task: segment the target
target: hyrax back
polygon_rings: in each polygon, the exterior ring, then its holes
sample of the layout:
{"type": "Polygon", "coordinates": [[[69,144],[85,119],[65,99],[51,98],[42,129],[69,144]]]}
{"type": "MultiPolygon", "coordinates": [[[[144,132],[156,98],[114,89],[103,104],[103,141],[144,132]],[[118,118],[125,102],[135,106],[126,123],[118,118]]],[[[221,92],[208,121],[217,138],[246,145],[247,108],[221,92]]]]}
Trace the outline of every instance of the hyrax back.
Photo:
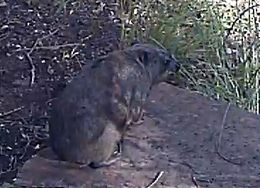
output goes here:
{"type": "Polygon", "coordinates": [[[50,121],[50,143],[55,154],[62,160],[83,164],[95,164],[95,166],[100,166],[109,162],[116,150],[128,125],[137,120],[142,111],[142,107],[150,93],[152,86],[164,80],[167,76],[169,71],[178,71],[179,65],[175,58],[170,55],[167,51],[147,44],[138,44],[124,50],[116,51],[98,59],[90,66],[83,69],[64,90],[53,104],[50,121]]]}

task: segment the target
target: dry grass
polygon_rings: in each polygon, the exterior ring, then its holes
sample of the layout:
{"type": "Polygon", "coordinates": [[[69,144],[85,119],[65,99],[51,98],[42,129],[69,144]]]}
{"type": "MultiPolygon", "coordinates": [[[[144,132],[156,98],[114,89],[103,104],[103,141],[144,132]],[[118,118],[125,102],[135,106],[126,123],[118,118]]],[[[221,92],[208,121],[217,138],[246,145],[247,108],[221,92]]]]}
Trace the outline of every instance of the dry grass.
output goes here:
{"type": "Polygon", "coordinates": [[[260,43],[259,39],[260,23],[260,6],[257,2],[252,0],[242,1],[235,0],[226,2],[224,1],[211,3],[200,0],[193,1],[189,0],[181,1],[167,0],[169,1],[162,1],[144,0],[137,3],[128,1],[118,0],[119,3],[118,16],[122,18],[122,39],[127,40],[135,38],[142,40],[147,40],[154,39],[168,48],[181,59],[188,59],[197,62],[196,66],[193,64],[184,66],[181,71],[182,78],[186,80],[187,87],[194,90],[216,99],[226,100],[252,112],[259,113],[260,111],[259,103],[260,99],[259,84],[259,71],[260,43]]]}

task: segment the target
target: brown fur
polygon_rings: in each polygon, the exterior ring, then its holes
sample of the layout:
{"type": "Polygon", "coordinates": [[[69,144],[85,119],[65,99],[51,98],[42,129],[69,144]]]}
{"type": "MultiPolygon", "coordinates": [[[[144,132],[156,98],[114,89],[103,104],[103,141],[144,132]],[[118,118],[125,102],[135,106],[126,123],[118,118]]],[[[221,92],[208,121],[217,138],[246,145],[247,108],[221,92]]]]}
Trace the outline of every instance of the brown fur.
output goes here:
{"type": "Polygon", "coordinates": [[[143,106],[148,96],[153,85],[165,80],[169,70],[177,71],[179,67],[178,61],[166,51],[150,45],[144,44],[138,44],[124,50],[116,51],[98,59],[89,67],[86,66],[72,81],[64,90],[54,103],[51,113],[50,126],[50,143],[55,154],[62,160],[83,164],[94,164],[99,167],[109,163],[110,160],[114,161],[113,157],[119,149],[118,146],[128,126],[132,123],[137,122],[141,119],[143,111],[143,106]]]}

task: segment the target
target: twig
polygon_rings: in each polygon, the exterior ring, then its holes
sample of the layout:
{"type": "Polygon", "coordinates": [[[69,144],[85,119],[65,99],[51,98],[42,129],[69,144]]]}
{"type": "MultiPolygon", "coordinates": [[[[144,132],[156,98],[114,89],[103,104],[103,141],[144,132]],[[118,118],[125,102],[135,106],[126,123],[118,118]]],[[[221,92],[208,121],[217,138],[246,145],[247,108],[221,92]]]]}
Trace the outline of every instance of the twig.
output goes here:
{"type": "Polygon", "coordinates": [[[55,34],[60,30],[57,29],[55,30],[52,32],[51,32],[47,35],[46,35],[39,39],[41,40],[38,41],[41,41],[45,39],[50,37],[51,36],[55,34]]]}
{"type": "MultiPolygon", "coordinates": [[[[47,35],[42,37],[43,38],[38,38],[35,42],[32,48],[28,48],[26,49],[30,51],[29,52],[25,52],[25,54],[29,62],[31,68],[30,73],[31,71],[30,86],[32,86],[34,84],[35,80],[35,73],[36,69],[34,64],[30,55],[31,55],[34,50],[38,48],[37,47],[38,43],[44,39],[45,39],[55,34],[58,30],[57,28],[55,31],[51,32],[47,35]]],[[[20,51],[22,50],[18,50],[16,51],[20,51]]]]}
{"type": "Polygon", "coordinates": [[[76,55],[76,59],[78,64],[80,68],[81,71],[82,69],[82,65],[78,57],[76,55]]]}
{"type": "Polygon", "coordinates": [[[155,44],[156,42],[156,46],[157,45],[161,48],[165,50],[167,50],[159,41],[152,37],[150,37],[150,41],[151,39],[155,44]]]}
{"type": "Polygon", "coordinates": [[[36,71],[35,66],[30,55],[31,50],[29,53],[25,53],[26,56],[29,61],[30,66],[31,68],[30,73],[31,71],[30,85],[31,87],[34,83],[35,79],[35,69],[36,71]]]}
{"type": "Polygon", "coordinates": [[[196,187],[196,188],[200,188],[200,187],[195,176],[191,175],[192,182],[193,182],[196,187]]]}
{"type": "Polygon", "coordinates": [[[4,118],[3,117],[11,115],[11,114],[21,110],[25,107],[23,106],[16,108],[11,110],[7,112],[0,113],[0,118],[4,118]]]}
{"type": "Polygon", "coordinates": [[[228,112],[230,108],[231,103],[228,103],[228,104],[225,111],[224,115],[222,119],[221,128],[218,140],[218,144],[217,142],[218,146],[218,150],[219,149],[223,134],[223,131],[227,116],[228,112]]]}
{"type": "Polygon", "coordinates": [[[38,46],[39,42],[47,38],[48,38],[58,32],[58,29],[54,30],[53,32],[51,32],[47,35],[37,39],[34,44],[32,48],[26,48],[17,50],[17,51],[21,51],[26,49],[27,50],[31,50],[27,53],[31,54],[36,48],[37,50],[37,44],[38,46]]]}
{"type": "Polygon", "coordinates": [[[192,172],[191,175],[191,179],[194,184],[196,187],[196,188],[200,188],[200,187],[197,181],[198,181],[196,177],[195,178],[194,174],[200,174],[200,172],[198,172],[198,171],[194,169],[192,165],[184,161],[182,162],[175,161],[171,161],[170,163],[174,163],[188,167],[192,172]]]}
{"type": "Polygon", "coordinates": [[[226,34],[225,39],[227,39],[230,34],[232,29],[233,29],[235,25],[238,21],[240,19],[241,19],[244,14],[248,11],[256,7],[260,6],[260,4],[256,4],[254,5],[253,5],[243,10],[235,20],[233,21],[231,26],[229,26],[231,27],[227,29],[227,36],[226,34]]]}
{"type": "Polygon", "coordinates": [[[220,147],[222,139],[224,127],[226,121],[227,115],[229,111],[231,103],[228,103],[228,104],[225,111],[224,115],[222,119],[221,128],[218,139],[218,141],[215,145],[216,153],[217,153],[219,157],[228,162],[236,165],[241,165],[241,163],[239,162],[231,161],[233,160],[229,159],[223,155],[222,155],[220,151],[220,147]]]}
{"type": "Polygon", "coordinates": [[[31,87],[34,83],[35,77],[35,65],[33,63],[31,56],[30,56],[33,51],[36,47],[39,41],[39,39],[37,39],[33,45],[33,46],[30,50],[29,52],[25,53],[26,56],[29,61],[31,69],[31,76],[30,85],[31,87]]]}
{"type": "Polygon", "coordinates": [[[26,137],[27,142],[24,148],[23,149],[23,153],[19,158],[20,160],[24,158],[24,157],[27,153],[28,148],[29,148],[32,141],[31,140],[27,134],[26,137]]]}
{"type": "Polygon", "coordinates": [[[19,168],[15,167],[17,166],[17,157],[11,156],[11,160],[9,164],[9,168],[3,171],[2,168],[0,172],[0,177],[5,174],[9,173],[14,172],[19,168]]]}
{"type": "Polygon", "coordinates": [[[4,171],[1,170],[0,172],[0,176],[5,175],[3,174],[11,173],[12,171],[12,173],[16,171],[18,168],[14,168],[13,170],[10,166],[10,168],[4,171]]]}
{"type": "Polygon", "coordinates": [[[158,172],[152,182],[147,186],[145,187],[147,188],[151,188],[157,183],[164,173],[164,171],[159,171],[161,172],[158,172]]]}
{"type": "MultiPolygon", "coordinates": [[[[75,43],[67,43],[69,44],[65,44],[50,46],[38,46],[33,49],[36,50],[41,50],[39,49],[46,50],[57,50],[61,48],[70,47],[72,47],[84,45],[85,44],[75,43]]],[[[22,49],[17,49],[16,52],[23,51],[27,51],[32,49],[30,48],[24,48],[22,49]]]]}

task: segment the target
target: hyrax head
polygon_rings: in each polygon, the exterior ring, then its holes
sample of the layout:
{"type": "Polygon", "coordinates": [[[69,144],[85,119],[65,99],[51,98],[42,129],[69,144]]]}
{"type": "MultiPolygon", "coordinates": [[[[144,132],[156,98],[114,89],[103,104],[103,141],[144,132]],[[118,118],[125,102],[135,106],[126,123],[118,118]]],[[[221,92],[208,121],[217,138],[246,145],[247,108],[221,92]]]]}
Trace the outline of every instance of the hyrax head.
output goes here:
{"type": "Polygon", "coordinates": [[[173,74],[177,72],[180,68],[180,61],[179,61],[167,50],[160,47],[157,47],[153,45],[149,44],[139,44],[139,43],[131,46],[129,49],[134,52],[135,55],[137,55],[137,61],[139,61],[143,65],[150,75],[152,80],[152,84],[155,84],[160,82],[165,81],[173,74]]]}

